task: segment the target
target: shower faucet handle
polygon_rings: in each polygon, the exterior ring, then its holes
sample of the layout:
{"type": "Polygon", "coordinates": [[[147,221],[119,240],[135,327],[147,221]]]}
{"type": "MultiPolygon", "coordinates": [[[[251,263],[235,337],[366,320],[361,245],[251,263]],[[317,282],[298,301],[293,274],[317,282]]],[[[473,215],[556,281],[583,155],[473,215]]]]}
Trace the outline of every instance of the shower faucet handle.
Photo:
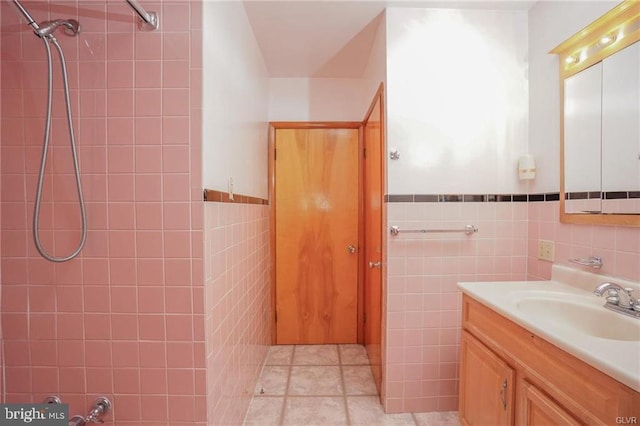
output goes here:
{"type": "Polygon", "coordinates": [[[109,399],[105,397],[99,397],[94,401],[93,406],[91,411],[85,419],[85,423],[104,424],[104,420],[101,418],[105,415],[112,409],[112,405],[109,399]]]}

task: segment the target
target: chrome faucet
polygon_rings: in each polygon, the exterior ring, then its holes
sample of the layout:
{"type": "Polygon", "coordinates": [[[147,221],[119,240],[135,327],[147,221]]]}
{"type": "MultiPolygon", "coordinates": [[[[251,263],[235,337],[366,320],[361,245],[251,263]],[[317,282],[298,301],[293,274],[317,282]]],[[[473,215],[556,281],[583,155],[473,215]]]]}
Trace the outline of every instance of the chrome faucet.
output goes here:
{"type": "Polygon", "coordinates": [[[640,299],[635,299],[632,294],[633,290],[632,288],[624,288],[616,283],[606,282],[601,284],[594,290],[594,294],[602,298],[606,294],[606,302],[604,307],[611,310],[640,319],[640,299]]]}

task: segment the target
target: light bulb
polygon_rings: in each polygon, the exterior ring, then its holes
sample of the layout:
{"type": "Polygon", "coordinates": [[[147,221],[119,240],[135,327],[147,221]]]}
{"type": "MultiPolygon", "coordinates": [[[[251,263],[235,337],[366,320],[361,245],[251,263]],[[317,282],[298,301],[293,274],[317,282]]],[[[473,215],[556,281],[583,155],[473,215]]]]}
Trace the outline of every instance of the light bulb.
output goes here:
{"type": "Polygon", "coordinates": [[[601,37],[598,43],[599,46],[606,46],[616,41],[617,37],[615,34],[608,34],[602,37],[601,37]]]}
{"type": "Polygon", "coordinates": [[[579,61],[580,63],[580,59],[579,55],[574,55],[566,57],[565,62],[565,63],[569,65],[578,63],[579,61]]]}

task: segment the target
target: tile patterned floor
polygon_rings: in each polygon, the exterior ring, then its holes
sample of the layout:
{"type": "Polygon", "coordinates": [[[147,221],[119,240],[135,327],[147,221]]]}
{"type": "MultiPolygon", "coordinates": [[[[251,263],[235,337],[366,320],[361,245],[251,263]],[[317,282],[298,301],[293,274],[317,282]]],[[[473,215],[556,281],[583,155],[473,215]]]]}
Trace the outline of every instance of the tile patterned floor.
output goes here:
{"type": "Polygon", "coordinates": [[[419,413],[385,414],[379,402],[377,392],[364,347],[360,345],[298,345],[296,346],[272,346],[269,352],[245,420],[244,426],[327,426],[350,425],[373,426],[381,425],[412,426],[459,426],[457,412],[437,413],[419,413]]]}

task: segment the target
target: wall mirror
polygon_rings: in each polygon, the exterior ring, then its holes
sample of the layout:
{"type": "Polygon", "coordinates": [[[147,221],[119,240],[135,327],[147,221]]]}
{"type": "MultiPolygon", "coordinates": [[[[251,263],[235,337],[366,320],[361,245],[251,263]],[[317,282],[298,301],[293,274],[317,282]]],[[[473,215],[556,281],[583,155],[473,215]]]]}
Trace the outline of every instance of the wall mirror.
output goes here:
{"type": "Polygon", "coordinates": [[[561,129],[560,218],[562,222],[574,223],[640,226],[640,1],[626,0],[551,51],[560,57],[561,129]]]}

